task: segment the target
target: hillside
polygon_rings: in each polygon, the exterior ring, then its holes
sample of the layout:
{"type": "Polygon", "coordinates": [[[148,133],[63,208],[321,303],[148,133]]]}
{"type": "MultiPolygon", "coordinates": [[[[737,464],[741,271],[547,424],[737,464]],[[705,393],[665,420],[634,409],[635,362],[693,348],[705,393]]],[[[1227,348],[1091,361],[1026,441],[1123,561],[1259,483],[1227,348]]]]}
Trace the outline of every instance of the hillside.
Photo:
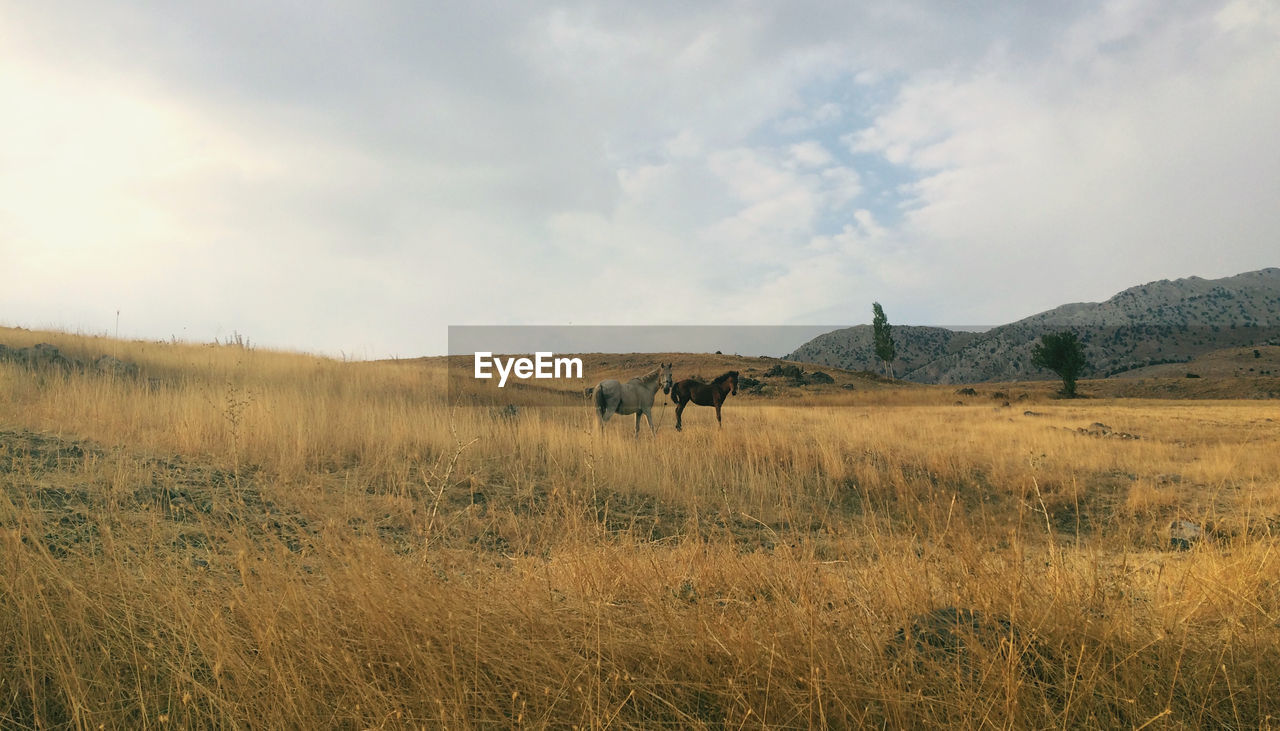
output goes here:
{"type": "MultiPolygon", "coordinates": [[[[1097,379],[1161,363],[1184,363],[1200,355],[1225,348],[1280,344],[1280,268],[1270,268],[1215,280],[1194,277],[1154,282],[1127,289],[1100,303],[1070,303],[979,334],[957,333],[950,338],[934,333],[939,328],[893,328],[899,352],[912,354],[912,360],[898,363],[899,377],[917,382],[950,384],[995,381],[1051,379],[1053,375],[1031,365],[1031,351],[1041,334],[1069,329],[1075,331],[1085,345],[1089,367],[1084,376],[1097,379]],[[909,342],[917,330],[927,330],[927,338],[917,343],[909,342]]],[[[859,368],[864,334],[850,332],[853,328],[817,337],[788,356],[793,359],[859,368]]]]}
{"type": "MultiPolygon", "coordinates": [[[[787,356],[789,360],[847,369],[883,372],[883,363],[874,355],[873,328],[869,325],[860,325],[830,332],[814,338],[787,356]]],[[[914,326],[894,326],[892,330],[898,356],[894,363],[895,374],[902,374],[921,368],[940,357],[956,352],[982,334],[936,327],[914,326]]]]}
{"type": "Polygon", "coordinates": [[[1119,374],[1120,378],[1237,378],[1280,377],[1280,345],[1261,345],[1255,348],[1250,346],[1217,350],[1202,354],[1185,363],[1158,364],[1135,369],[1119,374]]]}

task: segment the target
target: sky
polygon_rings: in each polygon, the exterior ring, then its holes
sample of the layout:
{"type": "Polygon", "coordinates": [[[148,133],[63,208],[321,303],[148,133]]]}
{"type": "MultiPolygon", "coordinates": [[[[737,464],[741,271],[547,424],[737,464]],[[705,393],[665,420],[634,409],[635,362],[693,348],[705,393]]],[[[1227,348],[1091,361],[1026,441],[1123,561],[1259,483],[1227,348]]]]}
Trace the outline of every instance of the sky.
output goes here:
{"type": "Polygon", "coordinates": [[[1272,0],[958,3],[940,1],[619,3],[403,2],[129,2],[0,0],[0,324],[145,339],[207,342],[240,336],[256,346],[362,359],[444,354],[450,326],[868,324],[876,300],[894,325],[997,325],[1071,302],[1103,300],[1125,288],[1161,278],[1228,276],[1280,263],[1280,7],[1272,0]]]}

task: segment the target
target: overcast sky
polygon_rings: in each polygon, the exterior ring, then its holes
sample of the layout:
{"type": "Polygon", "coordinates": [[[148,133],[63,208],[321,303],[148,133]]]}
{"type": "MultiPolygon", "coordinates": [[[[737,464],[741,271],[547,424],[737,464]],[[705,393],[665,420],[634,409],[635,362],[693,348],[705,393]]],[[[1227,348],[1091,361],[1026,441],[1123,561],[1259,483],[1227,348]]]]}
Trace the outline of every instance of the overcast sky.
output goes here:
{"type": "Polygon", "coordinates": [[[112,334],[128,337],[206,342],[238,333],[257,345],[363,358],[444,353],[448,325],[858,324],[868,322],[876,299],[894,324],[997,325],[1069,302],[1101,300],[1135,283],[1194,275],[1217,278],[1280,263],[1280,7],[1272,0],[1078,3],[826,2],[731,3],[293,2],[0,1],[0,324],[112,334]]]}

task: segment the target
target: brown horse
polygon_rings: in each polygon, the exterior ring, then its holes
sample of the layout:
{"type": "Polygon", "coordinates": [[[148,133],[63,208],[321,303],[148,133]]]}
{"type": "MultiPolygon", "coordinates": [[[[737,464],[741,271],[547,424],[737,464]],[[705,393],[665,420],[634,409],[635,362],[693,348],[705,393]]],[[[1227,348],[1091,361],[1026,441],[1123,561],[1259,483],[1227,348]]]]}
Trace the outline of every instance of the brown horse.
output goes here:
{"type": "Polygon", "coordinates": [[[718,425],[722,426],[721,407],[728,395],[737,395],[739,371],[729,371],[715,378],[709,385],[692,379],[686,379],[673,384],[670,395],[673,402],[677,404],[675,430],[682,430],[681,416],[684,409],[691,402],[698,405],[715,407],[718,425]]]}

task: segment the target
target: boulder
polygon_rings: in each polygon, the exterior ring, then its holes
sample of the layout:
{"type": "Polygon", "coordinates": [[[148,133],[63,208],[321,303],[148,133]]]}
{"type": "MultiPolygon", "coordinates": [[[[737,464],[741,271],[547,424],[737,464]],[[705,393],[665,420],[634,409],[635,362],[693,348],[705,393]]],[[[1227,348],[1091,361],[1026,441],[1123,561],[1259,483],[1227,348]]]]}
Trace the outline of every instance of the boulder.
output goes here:
{"type": "Polygon", "coordinates": [[[126,362],[109,355],[103,355],[92,362],[91,366],[94,371],[117,378],[136,378],[138,374],[138,368],[136,364],[126,362]]]}
{"type": "Polygon", "coordinates": [[[1192,545],[1200,541],[1203,537],[1203,529],[1199,524],[1186,520],[1174,520],[1170,525],[1170,546],[1177,550],[1189,550],[1192,545]]]}

